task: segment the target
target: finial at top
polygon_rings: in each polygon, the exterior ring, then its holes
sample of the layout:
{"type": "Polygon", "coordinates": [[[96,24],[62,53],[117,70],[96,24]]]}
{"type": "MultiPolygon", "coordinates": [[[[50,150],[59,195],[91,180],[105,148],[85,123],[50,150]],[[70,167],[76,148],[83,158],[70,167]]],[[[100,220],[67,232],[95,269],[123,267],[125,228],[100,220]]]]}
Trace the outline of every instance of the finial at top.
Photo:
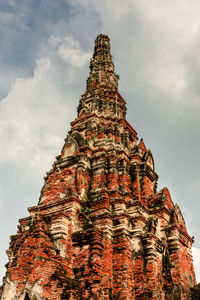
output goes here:
{"type": "Polygon", "coordinates": [[[99,54],[100,52],[106,54],[108,54],[110,51],[110,40],[108,36],[103,34],[99,34],[96,39],[95,41],[95,45],[94,50],[95,54],[99,54]]]}
{"type": "Polygon", "coordinates": [[[96,38],[95,42],[99,40],[105,40],[110,41],[110,39],[107,35],[101,34],[99,34],[96,38]]]}
{"type": "Polygon", "coordinates": [[[91,87],[95,88],[95,86],[94,82],[99,84],[97,85],[106,87],[107,88],[117,89],[119,76],[115,74],[114,67],[114,65],[110,51],[110,40],[108,36],[103,34],[99,34],[96,39],[95,41],[94,50],[93,56],[90,62],[90,73],[89,77],[87,81],[87,87],[91,87]]]}

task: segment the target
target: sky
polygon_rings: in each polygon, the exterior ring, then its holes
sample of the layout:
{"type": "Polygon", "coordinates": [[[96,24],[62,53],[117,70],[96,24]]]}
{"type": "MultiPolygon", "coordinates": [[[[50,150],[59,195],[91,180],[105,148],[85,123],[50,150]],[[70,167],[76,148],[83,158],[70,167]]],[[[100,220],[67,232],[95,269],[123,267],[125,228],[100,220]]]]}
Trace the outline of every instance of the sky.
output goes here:
{"type": "Polygon", "coordinates": [[[15,234],[17,230],[18,219],[28,216],[27,207],[37,205],[45,174],[51,167],[56,155],[60,154],[61,149],[70,126],[70,122],[76,118],[77,108],[80,97],[84,92],[89,71],[89,61],[92,55],[95,37],[101,33],[107,34],[111,41],[111,50],[114,60],[116,73],[120,74],[119,91],[127,103],[127,119],[151,150],[154,157],[156,169],[159,176],[158,189],[168,186],[174,203],[179,203],[189,232],[196,239],[192,250],[198,283],[200,279],[200,216],[200,177],[199,168],[200,140],[199,136],[200,124],[200,57],[199,53],[200,43],[200,0],[108,0],[0,0],[0,208],[0,282],[5,272],[4,266],[8,260],[5,252],[9,245],[9,236],[15,234]]]}

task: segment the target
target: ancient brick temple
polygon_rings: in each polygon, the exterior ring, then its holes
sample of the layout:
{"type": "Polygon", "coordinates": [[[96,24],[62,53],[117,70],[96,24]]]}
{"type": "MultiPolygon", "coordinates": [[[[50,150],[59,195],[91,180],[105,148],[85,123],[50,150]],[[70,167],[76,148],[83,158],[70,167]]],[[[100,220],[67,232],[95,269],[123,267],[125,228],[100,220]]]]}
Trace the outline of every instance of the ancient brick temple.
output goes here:
{"type": "Polygon", "coordinates": [[[90,63],[90,74],[88,78],[86,91],[80,99],[77,119],[73,121],[60,155],[57,156],[52,168],[46,175],[38,205],[28,208],[30,216],[19,220],[18,233],[11,237],[10,246],[7,252],[9,258],[1,299],[22,299],[49,300],[68,299],[190,299],[190,288],[196,284],[191,251],[193,240],[188,234],[183,217],[178,205],[174,205],[167,188],[157,191],[158,176],[155,171],[153,155],[146,147],[142,139],[138,142],[137,133],[126,120],[126,103],[118,91],[118,83],[119,75],[115,74],[113,61],[110,52],[110,42],[108,36],[100,34],[96,39],[93,57],[90,63]]]}

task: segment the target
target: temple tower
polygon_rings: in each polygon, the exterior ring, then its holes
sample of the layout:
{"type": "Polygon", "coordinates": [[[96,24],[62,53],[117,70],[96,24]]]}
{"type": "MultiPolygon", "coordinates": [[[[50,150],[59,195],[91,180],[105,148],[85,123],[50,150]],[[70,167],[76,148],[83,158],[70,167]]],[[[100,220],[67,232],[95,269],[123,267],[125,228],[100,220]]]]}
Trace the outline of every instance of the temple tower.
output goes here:
{"type": "Polygon", "coordinates": [[[3,287],[2,300],[17,299],[21,300],[95,299],[107,300],[116,299],[188,299],[190,288],[196,285],[191,250],[193,240],[188,234],[183,217],[178,205],[174,205],[167,188],[157,191],[158,176],[155,170],[153,157],[151,151],[147,149],[142,139],[138,141],[137,133],[126,120],[126,103],[118,91],[118,76],[115,72],[114,65],[110,51],[110,41],[108,36],[100,34],[96,39],[93,56],[90,63],[90,73],[86,83],[86,90],[80,100],[77,119],[71,123],[71,129],[68,134],[61,152],[56,158],[51,170],[46,174],[38,205],[28,208],[30,215],[26,218],[20,219],[17,234],[11,237],[10,246],[7,252],[9,259],[3,287]]]}

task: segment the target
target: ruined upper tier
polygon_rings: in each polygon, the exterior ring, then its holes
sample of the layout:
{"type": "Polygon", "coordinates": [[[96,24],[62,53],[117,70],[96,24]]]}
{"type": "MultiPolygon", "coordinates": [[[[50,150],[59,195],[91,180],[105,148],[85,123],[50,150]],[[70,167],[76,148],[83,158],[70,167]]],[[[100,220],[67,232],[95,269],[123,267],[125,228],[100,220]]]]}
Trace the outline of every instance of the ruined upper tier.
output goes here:
{"type": "Polygon", "coordinates": [[[94,82],[98,82],[100,86],[104,86],[108,88],[117,89],[118,85],[118,77],[114,72],[114,65],[110,51],[110,41],[108,36],[100,34],[101,35],[98,35],[95,41],[94,53],[90,63],[90,75],[88,79],[88,83],[90,86],[90,83],[94,82]]]}

